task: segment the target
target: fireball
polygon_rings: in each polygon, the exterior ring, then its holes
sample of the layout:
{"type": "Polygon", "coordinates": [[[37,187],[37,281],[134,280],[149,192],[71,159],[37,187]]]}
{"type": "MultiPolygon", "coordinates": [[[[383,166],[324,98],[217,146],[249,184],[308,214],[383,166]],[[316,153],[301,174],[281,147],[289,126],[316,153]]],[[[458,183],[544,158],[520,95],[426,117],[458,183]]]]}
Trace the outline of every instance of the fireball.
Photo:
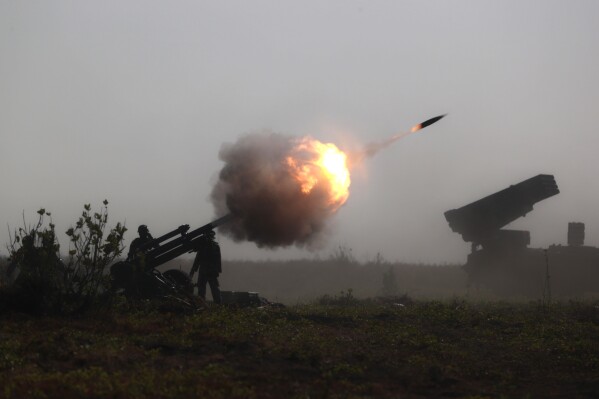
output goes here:
{"type": "Polygon", "coordinates": [[[327,204],[336,210],[345,203],[349,195],[350,175],[347,165],[347,155],[332,143],[324,143],[309,137],[305,137],[298,140],[290,155],[285,159],[303,195],[310,195],[317,186],[327,194],[327,204]]]}
{"type": "Polygon", "coordinates": [[[360,149],[343,152],[333,143],[323,143],[310,137],[295,138],[267,131],[251,133],[241,137],[234,143],[223,145],[218,157],[225,163],[210,196],[218,216],[233,214],[234,220],[220,227],[222,232],[237,241],[252,241],[259,247],[273,248],[294,245],[301,247],[315,248],[320,246],[321,239],[327,231],[327,222],[349,198],[350,174],[349,169],[405,136],[428,126],[442,118],[442,115],[415,125],[411,132],[400,133],[379,142],[371,143],[360,149]]]}

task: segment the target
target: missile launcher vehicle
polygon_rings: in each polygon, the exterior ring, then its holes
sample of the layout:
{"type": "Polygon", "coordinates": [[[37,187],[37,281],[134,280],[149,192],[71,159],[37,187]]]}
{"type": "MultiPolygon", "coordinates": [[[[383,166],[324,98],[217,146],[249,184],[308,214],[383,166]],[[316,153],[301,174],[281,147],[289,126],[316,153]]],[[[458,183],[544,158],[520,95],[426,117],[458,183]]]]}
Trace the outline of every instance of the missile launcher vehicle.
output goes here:
{"type": "Polygon", "coordinates": [[[568,236],[568,245],[553,245],[548,248],[530,248],[530,231],[503,229],[510,223],[532,211],[535,204],[558,194],[559,190],[553,175],[541,174],[526,180],[459,208],[447,211],[444,215],[452,230],[462,235],[464,240],[471,243],[472,248],[464,268],[471,284],[484,286],[501,295],[520,295],[537,298],[541,295],[568,296],[579,296],[592,292],[599,292],[599,248],[584,245],[584,223],[569,223],[568,236]]]}

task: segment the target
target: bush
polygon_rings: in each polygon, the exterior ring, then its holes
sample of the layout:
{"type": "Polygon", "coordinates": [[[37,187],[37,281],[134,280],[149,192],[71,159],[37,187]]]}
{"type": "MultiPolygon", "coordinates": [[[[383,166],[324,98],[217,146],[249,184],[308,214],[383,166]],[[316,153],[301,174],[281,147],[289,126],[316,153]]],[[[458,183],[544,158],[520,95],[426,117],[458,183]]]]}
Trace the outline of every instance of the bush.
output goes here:
{"type": "Polygon", "coordinates": [[[66,268],[65,281],[65,294],[79,304],[83,306],[89,306],[103,294],[108,294],[110,287],[109,276],[106,272],[106,268],[124,251],[123,239],[127,228],[120,222],[105,235],[108,219],[108,200],[103,200],[103,206],[99,212],[92,212],[90,204],[85,205],[81,216],[74,227],[69,228],[66,233],[70,240],[69,261],[66,268]]]}
{"type": "Polygon", "coordinates": [[[5,293],[6,297],[4,303],[13,309],[33,313],[45,313],[56,306],[59,300],[57,295],[60,291],[62,268],[59,252],[59,247],[55,233],[55,226],[51,220],[51,214],[42,208],[37,212],[39,221],[33,226],[26,224],[24,217],[23,226],[10,235],[10,241],[8,245],[9,255],[9,263],[6,272],[9,279],[14,279],[14,283],[8,287],[5,293]],[[50,220],[47,224],[46,217],[50,220]]]}
{"type": "Polygon", "coordinates": [[[110,297],[106,267],[120,255],[124,249],[123,240],[126,229],[120,222],[106,234],[108,216],[107,201],[105,200],[100,211],[92,213],[90,204],[86,204],[82,214],[75,226],[68,229],[66,233],[70,241],[68,262],[64,263],[60,256],[60,247],[55,234],[55,226],[51,220],[51,214],[44,209],[38,210],[38,220],[35,226],[28,226],[26,222],[11,235],[8,247],[10,257],[7,273],[15,281],[3,290],[4,303],[9,309],[37,314],[58,313],[80,313],[95,305],[105,303],[110,297]]]}
{"type": "Polygon", "coordinates": [[[346,292],[342,291],[337,295],[331,296],[326,294],[319,298],[316,302],[318,305],[327,306],[344,306],[355,305],[359,303],[358,299],[354,297],[353,293],[353,289],[349,288],[346,292]]]}

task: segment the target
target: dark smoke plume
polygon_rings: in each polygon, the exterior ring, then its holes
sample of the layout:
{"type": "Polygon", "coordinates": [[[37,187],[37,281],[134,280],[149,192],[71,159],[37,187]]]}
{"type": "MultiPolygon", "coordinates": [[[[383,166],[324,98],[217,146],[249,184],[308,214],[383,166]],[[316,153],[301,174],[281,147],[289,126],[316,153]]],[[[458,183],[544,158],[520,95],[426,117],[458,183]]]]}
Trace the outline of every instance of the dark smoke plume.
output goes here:
{"type": "Polygon", "coordinates": [[[237,241],[247,240],[255,243],[260,247],[273,247],[294,245],[313,247],[318,246],[328,219],[334,212],[336,208],[327,202],[328,184],[324,179],[315,186],[309,194],[302,193],[297,181],[291,172],[287,159],[297,142],[293,138],[270,132],[263,132],[245,135],[233,144],[224,144],[221,148],[219,157],[225,164],[219,174],[219,178],[210,195],[218,217],[232,212],[236,219],[222,226],[220,231],[237,241]]]}

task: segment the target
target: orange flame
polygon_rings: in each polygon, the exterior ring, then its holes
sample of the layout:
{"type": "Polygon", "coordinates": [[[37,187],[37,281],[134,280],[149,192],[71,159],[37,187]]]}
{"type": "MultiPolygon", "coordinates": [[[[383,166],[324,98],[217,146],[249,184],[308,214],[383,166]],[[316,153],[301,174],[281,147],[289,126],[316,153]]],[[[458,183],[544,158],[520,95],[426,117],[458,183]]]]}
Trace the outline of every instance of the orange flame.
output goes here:
{"type": "Polygon", "coordinates": [[[310,195],[314,188],[318,186],[325,192],[328,197],[327,202],[335,210],[345,203],[349,195],[350,175],[347,165],[347,155],[332,143],[323,143],[308,136],[298,140],[297,145],[292,149],[291,153],[286,160],[303,194],[310,195]]]}
{"type": "Polygon", "coordinates": [[[412,133],[419,131],[422,127],[422,124],[418,124],[414,126],[413,126],[410,131],[412,133]]]}

